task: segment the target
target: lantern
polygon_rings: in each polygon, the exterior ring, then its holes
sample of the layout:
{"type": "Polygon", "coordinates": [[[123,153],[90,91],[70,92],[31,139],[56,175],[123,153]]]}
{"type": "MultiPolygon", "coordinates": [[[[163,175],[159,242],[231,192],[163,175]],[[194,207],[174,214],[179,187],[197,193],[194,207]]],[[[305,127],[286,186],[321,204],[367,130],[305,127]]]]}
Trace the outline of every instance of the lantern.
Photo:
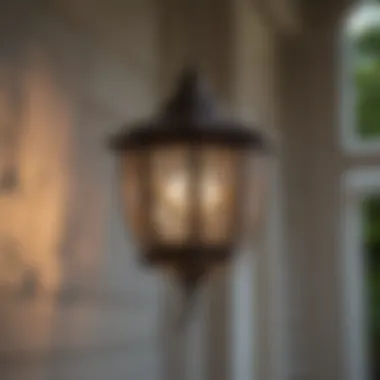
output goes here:
{"type": "Polygon", "coordinates": [[[252,159],[266,149],[264,136],[255,129],[245,127],[239,123],[221,118],[215,105],[196,73],[190,71],[182,78],[178,90],[155,119],[131,125],[111,139],[111,147],[119,158],[122,195],[127,222],[140,249],[142,258],[147,264],[169,268],[176,273],[187,295],[194,290],[196,284],[217,265],[226,263],[242,239],[245,226],[249,225],[254,216],[249,201],[256,188],[250,180],[252,159]]]}

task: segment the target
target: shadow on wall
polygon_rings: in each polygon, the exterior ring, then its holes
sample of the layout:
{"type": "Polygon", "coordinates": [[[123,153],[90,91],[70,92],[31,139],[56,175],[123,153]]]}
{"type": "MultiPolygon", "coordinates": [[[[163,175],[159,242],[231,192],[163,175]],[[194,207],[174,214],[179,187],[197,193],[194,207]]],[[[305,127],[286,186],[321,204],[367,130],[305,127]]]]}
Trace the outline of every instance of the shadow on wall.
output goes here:
{"type": "MultiPolygon", "coordinates": [[[[104,261],[104,253],[111,257],[107,227],[112,216],[119,217],[116,204],[109,204],[113,171],[103,146],[103,138],[113,115],[106,114],[100,105],[91,99],[96,79],[92,67],[100,54],[87,38],[66,24],[46,7],[47,1],[17,1],[0,3],[0,343],[0,378],[15,379],[34,378],[55,378],[62,369],[56,362],[57,358],[76,359],[101,355],[107,360],[116,361],[123,376],[143,366],[126,361],[125,351],[129,350],[131,359],[136,362],[136,355],[148,365],[152,360],[148,340],[154,327],[156,294],[150,283],[143,285],[151,290],[145,291],[137,275],[126,275],[126,270],[130,264],[123,230],[113,229],[112,239],[122,248],[119,256],[113,255],[112,265],[104,261]],[[126,280],[135,282],[132,287],[124,287],[126,280]],[[104,354],[108,352],[116,357],[111,360],[104,354]],[[139,355],[143,341],[145,355],[139,355]],[[148,304],[154,310],[145,310],[148,304]]],[[[91,370],[86,363],[77,368],[75,373],[65,369],[67,378],[105,378],[109,367],[99,363],[91,370]]]]}

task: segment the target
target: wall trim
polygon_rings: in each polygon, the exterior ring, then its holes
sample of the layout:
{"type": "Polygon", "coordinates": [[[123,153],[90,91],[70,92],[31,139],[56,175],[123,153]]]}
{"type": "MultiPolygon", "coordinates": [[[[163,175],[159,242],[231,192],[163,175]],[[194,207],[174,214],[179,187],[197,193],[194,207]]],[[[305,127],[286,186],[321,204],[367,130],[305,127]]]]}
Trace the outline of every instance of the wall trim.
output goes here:
{"type": "Polygon", "coordinates": [[[366,307],[364,283],[364,257],[361,243],[363,231],[362,232],[361,204],[364,198],[372,194],[380,193],[380,169],[372,168],[360,168],[350,170],[342,176],[341,190],[343,202],[341,217],[341,239],[342,297],[343,301],[342,346],[344,350],[344,362],[345,380],[369,380],[369,369],[366,333],[366,307]]]}
{"type": "Polygon", "coordinates": [[[294,1],[286,0],[251,0],[253,6],[255,10],[268,26],[273,29],[280,33],[291,35],[297,34],[300,30],[301,23],[298,14],[297,8],[289,3],[294,3],[294,1]]]}

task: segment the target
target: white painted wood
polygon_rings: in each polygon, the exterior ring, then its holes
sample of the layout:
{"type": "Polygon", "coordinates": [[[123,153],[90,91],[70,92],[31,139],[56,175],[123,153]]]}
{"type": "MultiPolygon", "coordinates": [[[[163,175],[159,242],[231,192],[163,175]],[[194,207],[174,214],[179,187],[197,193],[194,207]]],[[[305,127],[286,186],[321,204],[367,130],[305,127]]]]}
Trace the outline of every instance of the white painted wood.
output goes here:
{"type": "Polygon", "coordinates": [[[269,28],[279,31],[281,33],[289,35],[295,35],[301,31],[301,19],[299,14],[299,10],[295,1],[289,0],[249,0],[257,13],[269,28]]]}
{"type": "Polygon", "coordinates": [[[343,331],[345,354],[345,371],[347,380],[370,380],[368,357],[367,325],[366,324],[368,307],[366,303],[366,296],[364,287],[365,281],[364,259],[362,225],[362,202],[366,197],[380,193],[380,168],[361,168],[348,171],[342,178],[342,198],[345,206],[342,213],[342,233],[341,237],[343,288],[344,316],[343,331]]]}
{"type": "Polygon", "coordinates": [[[271,305],[270,309],[271,325],[271,330],[270,341],[273,346],[273,378],[278,380],[287,379],[290,372],[289,331],[289,310],[290,306],[289,287],[287,279],[289,274],[283,248],[284,244],[282,211],[283,210],[281,165],[279,161],[275,160],[269,169],[272,175],[269,179],[269,185],[270,193],[268,201],[269,214],[266,234],[267,246],[266,252],[268,256],[268,281],[270,282],[271,294],[271,305]]]}
{"type": "Polygon", "coordinates": [[[368,308],[364,286],[365,279],[362,225],[362,202],[366,197],[380,193],[380,136],[365,141],[356,133],[355,116],[355,87],[350,75],[353,71],[355,63],[355,54],[351,40],[354,33],[364,26],[366,22],[379,23],[380,19],[375,20],[371,15],[375,14],[378,6],[370,1],[363,0],[357,2],[356,6],[348,11],[346,17],[342,19],[341,31],[338,35],[337,46],[337,52],[340,64],[335,68],[339,71],[337,88],[340,101],[340,116],[338,142],[339,140],[342,155],[349,160],[348,172],[341,172],[341,191],[342,203],[341,226],[341,246],[343,317],[342,331],[344,354],[344,367],[346,379],[353,380],[370,380],[367,333],[366,325],[368,308]],[[362,157],[370,157],[371,167],[362,166],[362,157]]]}
{"type": "MultiPolygon", "coordinates": [[[[8,2],[0,4],[0,18],[9,30],[0,36],[0,59],[2,64],[23,61],[18,73],[23,100],[19,112],[24,129],[18,159],[21,176],[21,191],[10,198],[0,198],[0,232],[15,238],[22,248],[24,257],[30,266],[38,271],[39,288],[37,294],[24,298],[17,295],[19,283],[12,284],[9,297],[2,292],[0,303],[1,332],[0,378],[25,379],[154,379],[158,372],[157,363],[157,292],[159,285],[152,273],[141,271],[134,248],[126,239],[119,205],[114,161],[106,150],[105,137],[121,123],[151,109],[155,96],[155,81],[147,67],[158,67],[158,57],[139,57],[147,62],[140,70],[118,64],[110,54],[101,51],[97,45],[50,8],[43,2],[31,1],[33,12],[29,12],[30,5],[16,0],[13,5],[8,2]],[[13,42],[9,36],[17,36],[13,42]],[[28,22],[23,23],[23,15],[28,22]]],[[[144,46],[142,40],[155,43],[156,32],[152,33],[140,25],[147,34],[128,49],[153,53],[149,46],[144,46]]],[[[155,27],[154,20],[141,7],[127,15],[131,18],[155,27]]]]}
{"type": "Polygon", "coordinates": [[[258,334],[256,334],[256,329],[258,325],[256,317],[258,304],[255,295],[258,291],[255,285],[254,277],[257,272],[257,265],[256,254],[249,249],[241,253],[235,262],[232,274],[232,311],[231,322],[232,326],[231,347],[232,358],[231,375],[231,379],[242,380],[251,380],[256,379],[257,369],[257,353],[256,351],[258,334]]]}
{"type": "Polygon", "coordinates": [[[277,18],[280,25],[286,33],[291,34],[299,33],[301,30],[301,19],[297,5],[298,5],[297,1],[291,0],[271,0],[269,2],[272,8],[274,14],[277,18]]]}
{"type": "MultiPolygon", "coordinates": [[[[170,61],[172,81],[183,63],[181,39],[176,39],[176,31],[181,30],[176,12],[181,6],[175,5],[170,16],[174,24],[170,32],[174,40],[167,41],[169,54],[160,56],[156,27],[158,7],[154,0],[125,2],[120,9],[115,1],[88,7],[85,1],[67,2],[72,18],[68,19],[57,8],[47,9],[39,1],[33,14],[27,14],[30,24],[23,30],[17,22],[13,23],[13,34],[19,33],[42,53],[42,60],[26,60],[24,68],[33,83],[27,82],[24,89],[31,102],[23,117],[30,123],[29,138],[37,139],[24,150],[23,157],[26,166],[31,158],[36,159],[36,178],[46,178],[45,165],[56,164],[47,171],[54,172],[53,185],[69,186],[69,194],[58,200],[32,192],[29,201],[33,208],[22,202],[14,213],[11,208],[0,227],[6,229],[9,221],[22,227],[17,238],[23,241],[34,232],[33,227],[40,223],[46,227],[54,225],[54,219],[41,217],[45,200],[60,208],[59,221],[64,220],[63,225],[56,226],[62,235],[53,240],[58,249],[50,249],[42,236],[32,236],[38,242],[31,255],[45,255],[37,264],[45,277],[58,273],[57,287],[36,297],[30,303],[1,301],[2,338],[18,359],[8,375],[19,380],[31,379],[48,380],[53,377],[60,379],[155,379],[162,375],[159,368],[164,338],[158,336],[162,284],[153,273],[140,267],[136,248],[125,231],[118,196],[117,175],[112,157],[107,154],[104,145],[104,138],[122,122],[144,115],[154,109],[158,94],[162,95],[156,85],[160,63],[170,61]],[[57,158],[67,137],[72,145],[64,153],[62,162],[57,158]],[[42,267],[54,260],[54,270],[42,267]],[[19,358],[28,357],[32,361],[20,363],[19,358]]],[[[265,316],[269,309],[261,310],[255,299],[254,259],[250,256],[235,275],[236,285],[233,311],[229,307],[229,276],[224,277],[205,298],[218,298],[208,316],[204,309],[190,327],[190,338],[185,367],[187,380],[229,378],[231,354],[235,363],[233,373],[237,380],[251,380],[256,377],[254,359],[258,360],[260,325],[255,321],[260,312],[265,316]],[[217,352],[213,358],[221,361],[207,374],[208,350],[217,352]],[[214,331],[222,338],[209,337],[205,321],[208,317],[210,325],[222,322],[214,331]],[[233,334],[223,335],[233,322],[233,334]],[[231,343],[237,348],[236,352],[230,352],[231,343]]],[[[235,56],[234,45],[226,42],[231,38],[231,30],[240,22],[244,12],[232,24],[226,3],[221,7],[218,1],[204,2],[200,28],[203,34],[201,62],[221,98],[232,99],[233,74],[227,62],[235,56]]],[[[246,18],[244,48],[250,47],[242,56],[245,74],[240,80],[244,108],[252,114],[252,108],[268,111],[272,95],[268,81],[274,70],[267,60],[271,34],[259,25],[256,30],[246,18]]],[[[277,263],[264,259],[259,270],[269,274],[268,280],[277,290],[277,263]]],[[[277,352],[278,314],[268,324],[277,328],[264,344],[277,352]]],[[[271,290],[269,303],[274,307],[280,294],[271,290]]],[[[169,361],[176,360],[174,352],[181,344],[169,348],[169,361]]],[[[271,353],[267,366],[277,365],[271,353]]],[[[170,329],[170,308],[165,318],[170,329]]],[[[27,181],[27,186],[35,187],[33,181],[27,181]]],[[[1,352],[0,359],[8,356],[1,352]]]]}

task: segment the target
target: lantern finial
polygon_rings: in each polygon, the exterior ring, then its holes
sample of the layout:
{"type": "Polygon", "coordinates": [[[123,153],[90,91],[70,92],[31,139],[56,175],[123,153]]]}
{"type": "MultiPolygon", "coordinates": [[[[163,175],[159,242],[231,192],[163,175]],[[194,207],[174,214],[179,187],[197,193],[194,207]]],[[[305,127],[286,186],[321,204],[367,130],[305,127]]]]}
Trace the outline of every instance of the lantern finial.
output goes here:
{"type": "Polygon", "coordinates": [[[205,82],[201,78],[197,71],[193,69],[189,69],[185,71],[180,80],[177,89],[164,108],[164,118],[177,120],[179,122],[178,126],[186,128],[193,126],[195,121],[206,121],[212,119],[216,113],[215,103],[209,91],[205,82]]]}

